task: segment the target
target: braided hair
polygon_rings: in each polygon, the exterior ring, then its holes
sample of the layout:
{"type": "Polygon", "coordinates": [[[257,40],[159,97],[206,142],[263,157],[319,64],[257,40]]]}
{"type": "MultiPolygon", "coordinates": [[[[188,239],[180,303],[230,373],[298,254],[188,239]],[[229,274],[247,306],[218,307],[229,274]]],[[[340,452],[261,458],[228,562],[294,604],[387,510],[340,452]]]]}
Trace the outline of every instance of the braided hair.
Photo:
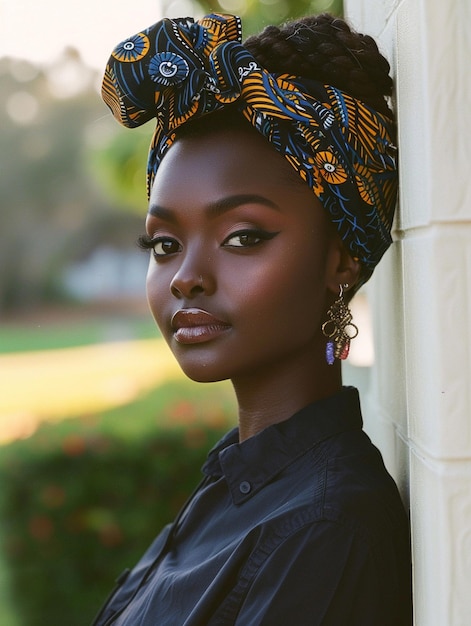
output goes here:
{"type": "Polygon", "coordinates": [[[374,40],[369,36],[355,32],[343,19],[327,14],[308,16],[281,26],[268,26],[259,34],[246,38],[244,45],[264,68],[272,73],[285,73],[312,79],[322,83],[331,85],[362,101],[377,111],[391,118],[393,117],[386,98],[392,94],[392,80],[389,74],[390,67],[388,62],[380,53],[374,40]]]}

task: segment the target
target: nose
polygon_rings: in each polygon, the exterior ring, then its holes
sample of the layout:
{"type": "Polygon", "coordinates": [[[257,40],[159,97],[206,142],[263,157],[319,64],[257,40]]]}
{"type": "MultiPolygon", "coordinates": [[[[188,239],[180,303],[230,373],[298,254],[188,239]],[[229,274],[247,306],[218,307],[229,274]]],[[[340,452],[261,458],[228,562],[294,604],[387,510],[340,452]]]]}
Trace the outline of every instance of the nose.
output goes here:
{"type": "MultiPolygon", "coordinates": [[[[204,264],[197,260],[194,255],[187,255],[172,279],[170,285],[170,289],[173,296],[180,299],[183,298],[191,299],[201,294],[210,295],[215,290],[215,282],[212,273],[208,271],[207,263],[204,264]]],[[[210,262],[211,258],[206,260],[210,262]]]]}

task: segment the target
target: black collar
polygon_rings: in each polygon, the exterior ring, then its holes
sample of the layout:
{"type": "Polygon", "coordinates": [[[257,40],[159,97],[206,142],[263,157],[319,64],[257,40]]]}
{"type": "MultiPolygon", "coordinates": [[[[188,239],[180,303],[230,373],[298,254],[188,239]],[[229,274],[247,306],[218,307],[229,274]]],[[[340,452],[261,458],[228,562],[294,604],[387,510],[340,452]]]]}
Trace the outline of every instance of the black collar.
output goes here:
{"type": "Polygon", "coordinates": [[[340,393],[307,406],[285,421],[273,425],[239,444],[238,429],[233,429],[212,449],[203,468],[203,473],[214,478],[224,476],[228,484],[234,504],[240,504],[251,497],[297,458],[328,438],[348,430],[360,430],[363,426],[358,391],[352,387],[344,387],[340,393]]]}

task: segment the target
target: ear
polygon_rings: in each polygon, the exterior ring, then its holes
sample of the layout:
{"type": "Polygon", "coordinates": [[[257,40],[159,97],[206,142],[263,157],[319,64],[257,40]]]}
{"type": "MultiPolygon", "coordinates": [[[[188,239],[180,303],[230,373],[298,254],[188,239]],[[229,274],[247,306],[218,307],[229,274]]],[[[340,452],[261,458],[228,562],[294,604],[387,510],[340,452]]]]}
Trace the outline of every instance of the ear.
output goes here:
{"type": "Polygon", "coordinates": [[[353,258],[345,246],[337,232],[332,238],[327,259],[326,274],[326,285],[329,290],[338,295],[340,285],[348,284],[350,290],[358,281],[361,269],[360,262],[353,258]]]}

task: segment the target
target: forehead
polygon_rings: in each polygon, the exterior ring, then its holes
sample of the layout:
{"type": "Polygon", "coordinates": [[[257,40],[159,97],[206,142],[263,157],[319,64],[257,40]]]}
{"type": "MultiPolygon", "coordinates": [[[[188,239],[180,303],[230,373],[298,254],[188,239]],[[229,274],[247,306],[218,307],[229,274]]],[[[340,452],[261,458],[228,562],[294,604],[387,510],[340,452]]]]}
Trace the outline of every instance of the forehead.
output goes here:
{"type": "Polygon", "coordinates": [[[279,193],[281,189],[285,195],[303,196],[307,199],[318,202],[313,193],[301,179],[285,158],[278,153],[263,136],[250,127],[246,129],[239,127],[217,130],[185,136],[176,140],[164,157],[157,172],[151,195],[151,203],[171,195],[177,191],[190,189],[195,193],[204,188],[207,192],[211,188],[216,194],[227,193],[279,193]]]}

